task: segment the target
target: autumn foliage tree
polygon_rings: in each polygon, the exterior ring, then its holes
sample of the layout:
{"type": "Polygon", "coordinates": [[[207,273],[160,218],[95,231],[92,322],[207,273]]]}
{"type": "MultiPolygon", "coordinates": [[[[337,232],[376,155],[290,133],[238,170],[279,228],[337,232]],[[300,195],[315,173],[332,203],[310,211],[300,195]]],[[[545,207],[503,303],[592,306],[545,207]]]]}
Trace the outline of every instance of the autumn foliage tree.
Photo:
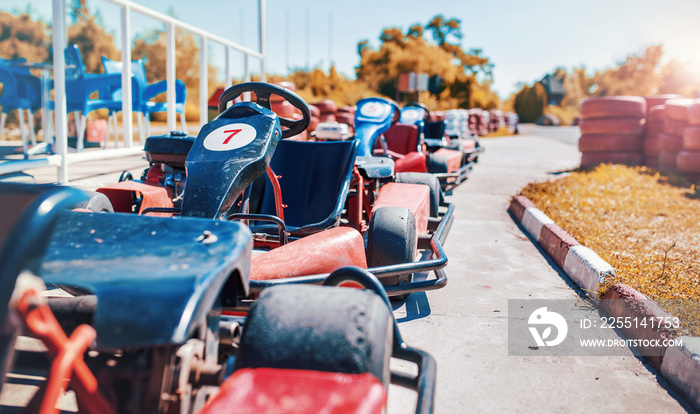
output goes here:
{"type": "Polygon", "coordinates": [[[51,38],[49,35],[48,25],[43,22],[32,20],[29,14],[22,14],[17,16],[4,12],[0,12],[0,58],[7,59],[25,58],[29,61],[36,62],[43,62],[48,61],[51,38]]]}
{"type": "Polygon", "coordinates": [[[464,51],[459,43],[463,37],[459,19],[446,19],[442,16],[436,16],[426,26],[412,25],[405,33],[397,28],[385,28],[380,36],[381,46],[377,49],[372,48],[366,40],[358,43],[358,50],[361,60],[356,72],[358,81],[365,82],[369,88],[389,97],[396,96],[396,80],[400,72],[414,72],[431,76],[436,75],[443,79],[444,89],[433,94],[425,93],[421,94],[421,101],[434,109],[466,108],[476,106],[493,107],[498,105],[498,96],[490,92],[491,66],[487,57],[482,56],[480,50],[464,51]],[[425,34],[431,34],[432,41],[427,40],[425,34]],[[476,100],[474,91],[480,89],[476,100]],[[479,83],[479,78],[486,81],[479,83]]]}
{"type": "Polygon", "coordinates": [[[525,85],[515,96],[514,103],[514,110],[518,115],[521,122],[528,123],[533,122],[538,118],[544,114],[544,109],[547,103],[547,97],[546,92],[541,83],[536,83],[532,86],[525,85]]]}

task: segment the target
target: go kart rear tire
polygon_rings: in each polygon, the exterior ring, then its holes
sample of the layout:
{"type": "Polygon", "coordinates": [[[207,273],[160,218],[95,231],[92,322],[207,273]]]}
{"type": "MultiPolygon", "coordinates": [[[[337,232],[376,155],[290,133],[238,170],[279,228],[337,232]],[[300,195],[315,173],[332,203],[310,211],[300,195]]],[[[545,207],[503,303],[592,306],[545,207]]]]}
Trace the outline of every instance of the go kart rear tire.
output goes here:
{"type": "Polygon", "coordinates": [[[430,189],[430,216],[434,218],[438,218],[438,207],[444,200],[444,195],[443,195],[439,180],[434,176],[428,173],[404,172],[406,173],[397,173],[394,181],[397,183],[416,184],[422,184],[427,185],[430,189]]]}
{"type": "Polygon", "coordinates": [[[310,370],[355,374],[370,373],[376,376],[387,388],[391,379],[389,362],[392,353],[393,335],[393,319],[391,311],[380,296],[370,291],[356,289],[305,285],[274,286],[265,290],[251,308],[246,321],[246,326],[241,339],[234,369],[247,368],[268,368],[310,370]]]}
{"type": "MultiPolygon", "coordinates": [[[[368,267],[375,267],[414,262],[417,244],[415,219],[412,212],[408,208],[400,207],[383,207],[376,210],[372,216],[367,233],[367,245],[366,252],[368,267]]],[[[379,279],[384,286],[407,284],[413,280],[413,273],[379,279]]],[[[408,294],[390,297],[396,300],[404,300],[408,294]]]]}
{"type": "Polygon", "coordinates": [[[86,209],[97,213],[114,213],[113,207],[108,197],[101,193],[97,192],[93,192],[87,191],[90,197],[89,199],[74,206],[74,208],[86,209]]]}

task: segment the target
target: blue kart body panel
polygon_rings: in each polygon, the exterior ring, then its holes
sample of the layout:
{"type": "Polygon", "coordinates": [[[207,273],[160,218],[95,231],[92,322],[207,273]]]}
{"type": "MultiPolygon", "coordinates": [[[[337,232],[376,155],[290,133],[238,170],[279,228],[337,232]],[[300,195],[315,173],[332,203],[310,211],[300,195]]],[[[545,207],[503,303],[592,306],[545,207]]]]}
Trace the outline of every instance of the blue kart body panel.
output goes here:
{"type": "Polygon", "coordinates": [[[355,134],[355,139],[360,141],[356,164],[366,177],[371,178],[384,178],[393,176],[394,172],[394,164],[392,160],[386,157],[377,157],[373,156],[373,150],[379,137],[390,128],[393,122],[394,113],[398,108],[395,103],[386,99],[378,98],[366,98],[357,102],[357,107],[354,120],[355,134]]]}
{"type": "Polygon", "coordinates": [[[394,111],[398,108],[396,104],[388,100],[380,98],[367,98],[358,101],[354,119],[355,137],[360,140],[360,146],[358,152],[358,156],[372,156],[374,147],[379,136],[388,130],[392,126],[394,111]]]}
{"type": "Polygon", "coordinates": [[[390,158],[386,157],[366,156],[358,156],[356,159],[355,164],[365,177],[372,179],[383,178],[388,178],[394,176],[394,161],[390,158]]]}
{"type": "Polygon", "coordinates": [[[92,326],[97,330],[97,349],[123,349],[183,343],[206,324],[206,318],[223,296],[247,295],[252,236],[248,228],[240,223],[216,221],[206,219],[141,216],[120,213],[102,214],[62,211],[51,234],[46,252],[39,269],[39,275],[48,283],[89,292],[97,297],[92,326]]]}
{"type": "Polygon", "coordinates": [[[203,126],[191,148],[185,162],[188,183],[183,199],[181,216],[225,219],[230,212],[236,212],[234,202],[257,177],[264,174],[282,134],[278,117],[275,113],[255,103],[243,102],[234,105],[223,112],[211,122],[203,126]]]}
{"type": "MultiPolygon", "coordinates": [[[[334,226],[339,222],[349,190],[357,151],[359,144],[359,140],[319,142],[282,140],[278,144],[270,165],[274,173],[281,176],[282,199],[287,206],[284,211],[284,215],[287,231],[296,236],[302,236],[318,232],[334,226]]],[[[265,187],[259,213],[272,215],[276,214],[274,194],[272,187],[269,183],[265,187]]],[[[254,226],[253,231],[276,232],[277,226],[254,226]]]]}

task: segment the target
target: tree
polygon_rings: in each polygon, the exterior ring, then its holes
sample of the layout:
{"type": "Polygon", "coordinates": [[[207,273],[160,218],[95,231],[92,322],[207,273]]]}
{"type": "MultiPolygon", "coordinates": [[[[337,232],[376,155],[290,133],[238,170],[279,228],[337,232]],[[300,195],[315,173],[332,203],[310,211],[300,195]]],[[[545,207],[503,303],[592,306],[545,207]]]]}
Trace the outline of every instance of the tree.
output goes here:
{"type": "MultiPolygon", "coordinates": [[[[175,34],[176,46],[176,78],[181,80],[185,83],[187,90],[187,97],[185,110],[187,118],[198,119],[199,113],[199,105],[198,98],[200,89],[199,82],[199,45],[195,37],[191,34],[177,29],[175,34]]],[[[132,53],[132,59],[142,58],[144,62],[146,74],[149,84],[166,79],[166,33],[162,30],[154,30],[137,38],[132,53]]],[[[217,69],[209,63],[208,68],[208,77],[207,96],[211,96],[217,86],[217,69]]],[[[157,113],[153,115],[156,119],[165,119],[165,114],[157,113]]],[[[157,99],[165,102],[165,94],[161,94],[157,99]]]]}
{"type": "Polygon", "coordinates": [[[14,59],[23,57],[32,62],[46,62],[49,58],[49,51],[51,43],[51,39],[49,35],[48,27],[43,21],[33,21],[28,13],[17,16],[4,12],[0,12],[0,58],[9,59],[14,59]]]}
{"type": "Polygon", "coordinates": [[[514,102],[514,108],[519,117],[521,122],[526,123],[534,122],[538,118],[544,114],[544,110],[547,103],[547,95],[541,83],[538,82],[531,86],[526,85],[516,94],[514,102]]]}
{"type": "Polygon", "coordinates": [[[481,56],[481,50],[471,50],[466,53],[458,43],[463,37],[458,19],[446,19],[442,16],[436,16],[424,27],[416,24],[409,27],[405,34],[398,28],[385,28],[379,38],[381,44],[378,49],[373,49],[365,39],[358,44],[358,53],[361,59],[360,64],[356,69],[357,79],[383,95],[392,97],[396,95],[396,80],[400,72],[416,72],[431,76],[436,75],[443,79],[445,89],[434,95],[421,94],[421,99],[435,109],[465,108],[480,105],[490,107],[498,105],[497,96],[490,91],[491,67],[488,58],[481,56]],[[428,41],[425,37],[430,32],[433,42],[428,41]],[[483,78],[484,83],[480,83],[478,78],[483,78]]]}

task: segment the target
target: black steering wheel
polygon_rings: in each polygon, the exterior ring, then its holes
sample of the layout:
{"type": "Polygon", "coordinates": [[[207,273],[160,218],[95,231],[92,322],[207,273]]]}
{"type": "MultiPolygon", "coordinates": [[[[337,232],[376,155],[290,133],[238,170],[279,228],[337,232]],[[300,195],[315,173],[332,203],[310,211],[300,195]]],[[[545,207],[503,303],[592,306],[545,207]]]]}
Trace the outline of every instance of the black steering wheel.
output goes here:
{"type": "Polygon", "coordinates": [[[228,103],[234,100],[245,92],[253,92],[256,96],[256,103],[271,111],[270,99],[270,95],[274,94],[280,96],[290,103],[296,108],[300,110],[303,118],[300,120],[294,120],[278,116],[281,125],[287,129],[282,131],[282,138],[287,138],[298,134],[302,132],[309,126],[311,118],[310,109],[304,100],[294,92],[280,86],[262,82],[248,82],[235,85],[227,89],[221,96],[219,100],[218,109],[221,114],[226,108],[228,103]]]}
{"type": "Polygon", "coordinates": [[[430,110],[423,104],[416,102],[412,102],[405,105],[404,108],[412,107],[416,107],[424,110],[425,111],[424,120],[428,120],[430,116],[430,110]]]}

